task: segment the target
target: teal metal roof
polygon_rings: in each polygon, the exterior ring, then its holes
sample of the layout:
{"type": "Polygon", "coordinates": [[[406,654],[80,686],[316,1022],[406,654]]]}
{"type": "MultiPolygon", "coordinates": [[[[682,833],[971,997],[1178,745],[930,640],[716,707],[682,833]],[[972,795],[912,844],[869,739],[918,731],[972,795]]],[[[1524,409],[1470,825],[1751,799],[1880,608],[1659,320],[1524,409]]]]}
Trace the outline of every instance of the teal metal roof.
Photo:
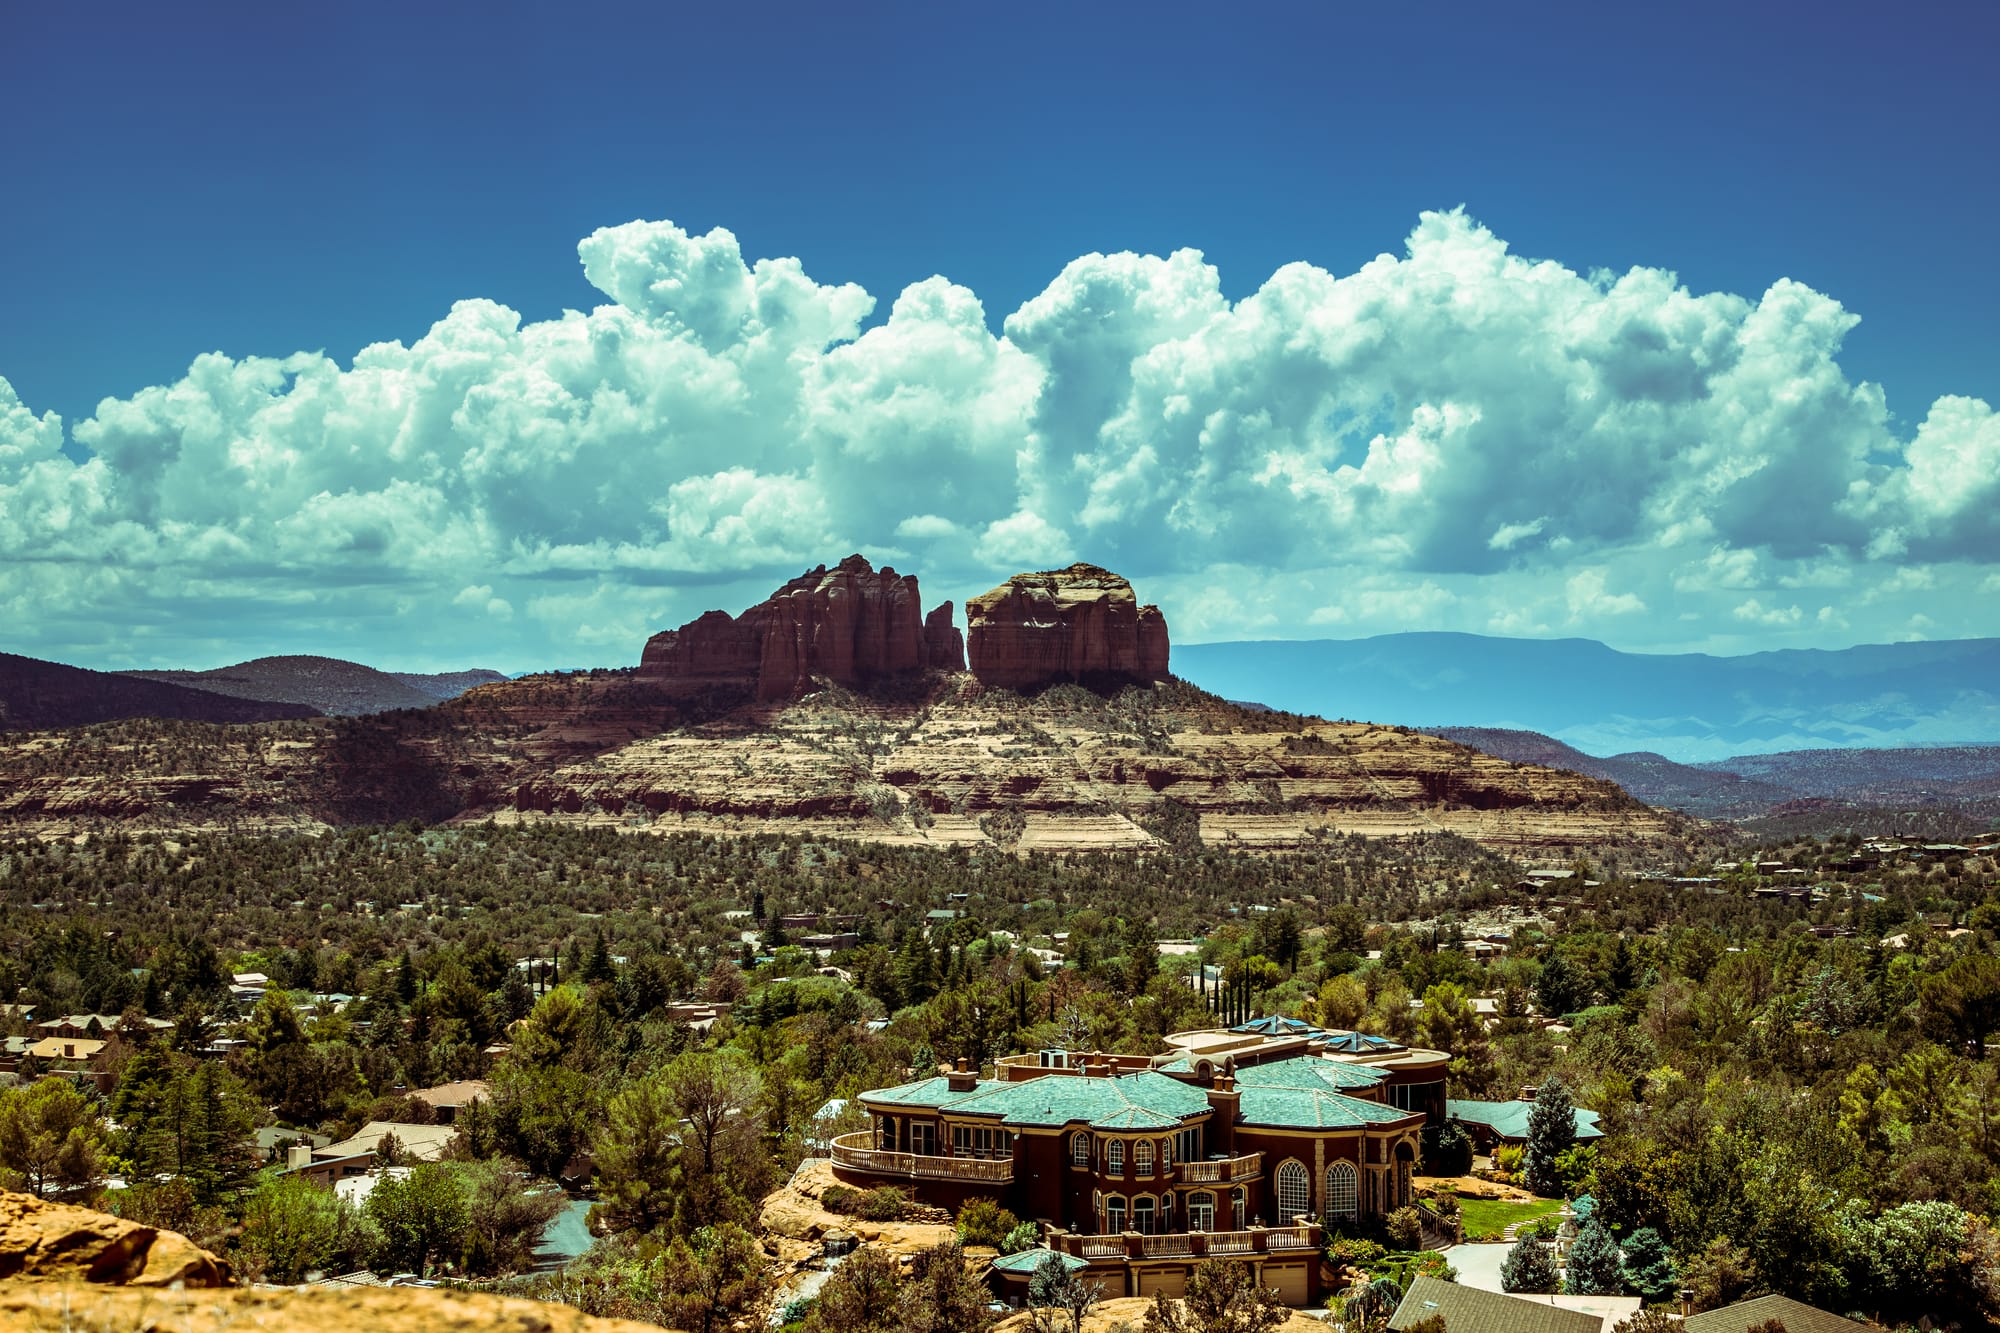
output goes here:
{"type": "MultiPolygon", "coordinates": [[[[1525,1141],[1528,1131],[1529,1116],[1534,1103],[1517,1100],[1501,1102],[1469,1100],[1447,1100],[1447,1114],[1449,1118],[1487,1127],[1502,1139],[1525,1141]]],[[[1599,1112],[1576,1106],[1574,1110],[1577,1142],[1603,1137],[1603,1132],[1599,1127],[1599,1112]]]]}
{"type": "Polygon", "coordinates": [[[1064,1267],[1072,1271],[1077,1271],[1088,1267],[1088,1261],[1078,1257],[1057,1253],[1044,1247],[1031,1249],[994,1259],[992,1265],[994,1269],[1007,1273],[1033,1275],[1052,1256],[1060,1260],[1064,1267]]]}
{"type": "Polygon", "coordinates": [[[979,1090],[1007,1086],[994,1080],[980,1080],[973,1092],[951,1092],[947,1078],[940,1076],[907,1084],[869,1091],[861,1095],[864,1101],[901,1105],[936,1108],[962,1098],[976,1096],[979,1090]]]}
{"type": "Polygon", "coordinates": [[[1340,1091],[1352,1088],[1371,1088],[1379,1084],[1386,1075],[1381,1071],[1367,1066],[1359,1066],[1315,1056],[1301,1056],[1284,1060],[1240,1067],[1234,1073],[1238,1087],[1285,1087],[1306,1090],[1327,1090],[1340,1091]]]}
{"type": "Polygon", "coordinates": [[[1356,1128],[1404,1120],[1419,1113],[1352,1097],[1325,1088],[1242,1087],[1239,1105],[1244,1125],[1280,1128],[1356,1128]]]}
{"type": "Polygon", "coordinates": [[[1078,1122],[1105,1129],[1145,1129],[1170,1128],[1209,1109],[1206,1093],[1155,1071],[1145,1071],[1105,1078],[1052,1074],[1021,1082],[983,1085],[981,1090],[949,1104],[953,1114],[993,1115],[1009,1126],[1055,1127],[1078,1122]]]}

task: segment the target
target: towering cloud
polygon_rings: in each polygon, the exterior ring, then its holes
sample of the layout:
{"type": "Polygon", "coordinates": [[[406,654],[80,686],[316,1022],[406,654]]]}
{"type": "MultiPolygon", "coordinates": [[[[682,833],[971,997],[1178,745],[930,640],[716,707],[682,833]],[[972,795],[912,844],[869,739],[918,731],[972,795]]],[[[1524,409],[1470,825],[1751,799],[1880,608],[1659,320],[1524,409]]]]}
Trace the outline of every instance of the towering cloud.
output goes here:
{"type": "Polygon", "coordinates": [[[62,423],[29,410],[0,379],[0,607],[20,630],[9,646],[98,661],[199,658],[206,642],[367,649],[418,624],[453,662],[483,643],[513,663],[597,657],[677,614],[754,601],[771,578],[848,548],[921,569],[938,592],[972,593],[1007,571],[1089,558],[1145,580],[1186,638],[1438,625],[1507,632],[1635,633],[1642,622],[1663,643],[1778,629],[1880,638],[1911,629],[1909,566],[1937,567],[1923,595],[1960,600],[2000,562],[2000,424],[1984,401],[1944,397],[1905,439],[1875,385],[1849,381],[1835,358],[1855,318],[1831,298],[1782,280],[1757,299],[1690,292],[1662,269],[1595,275],[1521,257],[1462,212],[1424,214],[1400,256],[1383,255],[1343,277],[1297,262],[1233,304],[1200,254],[1082,256],[993,331],[976,295],[939,277],[910,285],[872,328],[875,300],[856,286],[816,283],[795,258],[745,261],[733,236],[641,221],[599,230],[578,246],[586,275],[610,303],[539,323],[489,301],[462,301],[413,345],[375,344],[352,358],[199,356],[181,380],[107,401],[70,433],[89,461],[64,457],[62,423]]]}

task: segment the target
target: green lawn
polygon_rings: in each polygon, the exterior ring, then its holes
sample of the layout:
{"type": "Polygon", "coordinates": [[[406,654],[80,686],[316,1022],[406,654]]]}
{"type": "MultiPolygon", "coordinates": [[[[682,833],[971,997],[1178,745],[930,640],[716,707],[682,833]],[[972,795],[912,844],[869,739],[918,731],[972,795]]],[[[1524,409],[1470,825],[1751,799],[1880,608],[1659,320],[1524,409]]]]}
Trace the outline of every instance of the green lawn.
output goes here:
{"type": "Polygon", "coordinates": [[[1517,1202],[1460,1198],[1466,1241],[1499,1240],[1507,1226],[1559,1210],[1564,1205],[1561,1199],[1538,1200],[1530,1202],[1517,1202]]]}

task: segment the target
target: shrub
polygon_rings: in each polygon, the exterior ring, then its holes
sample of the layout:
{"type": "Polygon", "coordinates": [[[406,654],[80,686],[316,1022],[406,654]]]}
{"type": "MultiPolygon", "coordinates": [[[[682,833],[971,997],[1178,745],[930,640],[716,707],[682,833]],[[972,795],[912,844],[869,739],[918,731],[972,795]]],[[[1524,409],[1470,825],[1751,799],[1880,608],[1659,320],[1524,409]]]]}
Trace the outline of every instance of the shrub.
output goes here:
{"type": "Polygon", "coordinates": [[[1519,1172],[1524,1154],[1523,1148],[1515,1145],[1502,1145],[1497,1147],[1493,1155],[1494,1164],[1497,1170],[1512,1175],[1519,1172]]]}
{"type": "Polygon", "coordinates": [[[853,1215],[856,1210],[863,1191],[841,1184],[826,1186],[820,1197],[821,1206],[828,1211],[844,1215],[853,1215]]]}
{"type": "Polygon", "coordinates": [[[956,1229],[958,1238],[962,1244],[1002,1248],[1009,1235],[1020,1225],[1020,1219],[990,1198],[974,1198],[965,1203],[959,1213],[956,1229]]]}
{"type": "Polygon", "coordinates": [[[1419,1248],[1422,1241],[1422,1224],[1420,1215],[1414,1207],[1405,1206],[1390,1213],[1386,1221],[1386,1230],[1390,1245],[1397,1249],[1412,1250],[1419,1248]]]}
{"type": "Polygon", "coordinates": [[[1038,1224],[1031,1221],[1023,1221],[1008,1232],[1000,1248],[1004,1254],[1018,1253],[1034,1247],[1039,1243],[1040,1236],[1038,1224]]]}
{"type": "Polygon", "coordinates": [[[1503,1291],[1510,1293],[1546,1294],[1555,1292],[1560,1278],[1553,1248],[1535,1239],[1523,1238],[1510,1250],[1502,1265],[1501,1280],[1503,1291]]]}
{"type": "Polygon", "coordinates": [[[904,1191],[895,1187],[885,1186],[869,1190],[860,1196],[856,1202],[855,1214],[865,1220],[886,1222],[901,1220],[908,1207],[908,1198],[904,1191]]]}
{"type": "Polygon", "coordinates": [[[1366,1268],[1380,1261],[1386,1254],[1386,1247],[1374,1241],[1357,1237],[1337,1236],[1328,1243],[1326,1253],[1328,1260],[1338,1265],[1345,1265],[1358,1268],[1366,1268]]]}
{"type": "Polygon", "coordinates": [[[1460,1123],[1448,1120],[1440,1125],[1427,1127],[1423,1133],[1421,1158],[1425,1172],[1434,1176],[1462,1176],[1470,1171],[1474,1154],[1474,1146],[1468,1133],[1460,1123]]]}
{"type": "Polygon", "coordinates": [[[1519,1228],[1517,1235],[1545,1241],[1554,1241],[1560,1233],[1561,1221],[1559,1215],[1551,1213],[1537,1218],[1519,1228]]]}

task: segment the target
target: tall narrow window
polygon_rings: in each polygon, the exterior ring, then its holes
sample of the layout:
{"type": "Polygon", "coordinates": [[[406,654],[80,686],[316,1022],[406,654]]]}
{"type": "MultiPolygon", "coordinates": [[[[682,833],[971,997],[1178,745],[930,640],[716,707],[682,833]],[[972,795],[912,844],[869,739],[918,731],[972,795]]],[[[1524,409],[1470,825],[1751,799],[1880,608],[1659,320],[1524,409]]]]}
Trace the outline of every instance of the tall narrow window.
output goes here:
{"type": "Polygon", "coordinates": [[[1242,1187],[1237,1187],[1232,1192],[1233,1229],[1240,1231],[1247,1229],[1247,1199],[1246,1190],[1242,1187]]]}
{"type": "Polygon", "coordinates": [[[1141,1140],[1134,1146],[1134,1170],[1138,1175],[1152,1175],[1154,1160],[1154,1150],[1151,1141],[1141,1140]]]}
{"type": "Polygon", "coordinates": [[[1107,1144],[1105,1157],[1107,1173],[1115,1176],[1124,1174],[1124,1145],[1122,1141],[1112,1140],[1107,1144]]]}
{"type": "Polygon", "coordinates": [[[1071,1136],[1072,1161],[1076,1166],[1088,1166],[1090,1158],[1090,1142],[1088,1134],[1080,1132],[1071,1136]]]}
{"type": "Polygon", "coordinates": [[[1275,1179],[1278,1213],[1276,1223],[1281,1226],[1290,1225],[1294,1217],[1308,1214],[1311,1210],[1311,1182],[1306,1168],[1296,1160],[1288,1160],[1276,1170],[1275,1179]]]}
{"type": "Polygon", "coordinates": [[[1357,1215],[1359,1204],[1358,1170],[1351,1161],[1337,1161],[1328,1168],[1326,1179],[1326,1213],[1329,1218],[1351,1218],[1357,1215]]]}
{"type": "Polygon", "coordinates": [[[1106,1233],[1115,1235],[1124,1232],[1126,1223],[1126,1202],[1123,1196],[1113,1196],[1106,1198],[1105,1205],[1106,1233]]]}
{"type": "Polygon", "coordinates": [[[1187,1207],[1187,1224],[1189,1232],[1208,1232],[1214,1230],[1214,1196],[1205,1190],[1188,1196],[1187,1207]]]}
{"type": "Polygon", "coordinates": [[[1133,1230],[1145,1234],[1153,1234],[1156,1230],[1155,1200],[1148,1196],[1140,1196],[1133,1202],[1132,1222],[1133,1230]]]}

